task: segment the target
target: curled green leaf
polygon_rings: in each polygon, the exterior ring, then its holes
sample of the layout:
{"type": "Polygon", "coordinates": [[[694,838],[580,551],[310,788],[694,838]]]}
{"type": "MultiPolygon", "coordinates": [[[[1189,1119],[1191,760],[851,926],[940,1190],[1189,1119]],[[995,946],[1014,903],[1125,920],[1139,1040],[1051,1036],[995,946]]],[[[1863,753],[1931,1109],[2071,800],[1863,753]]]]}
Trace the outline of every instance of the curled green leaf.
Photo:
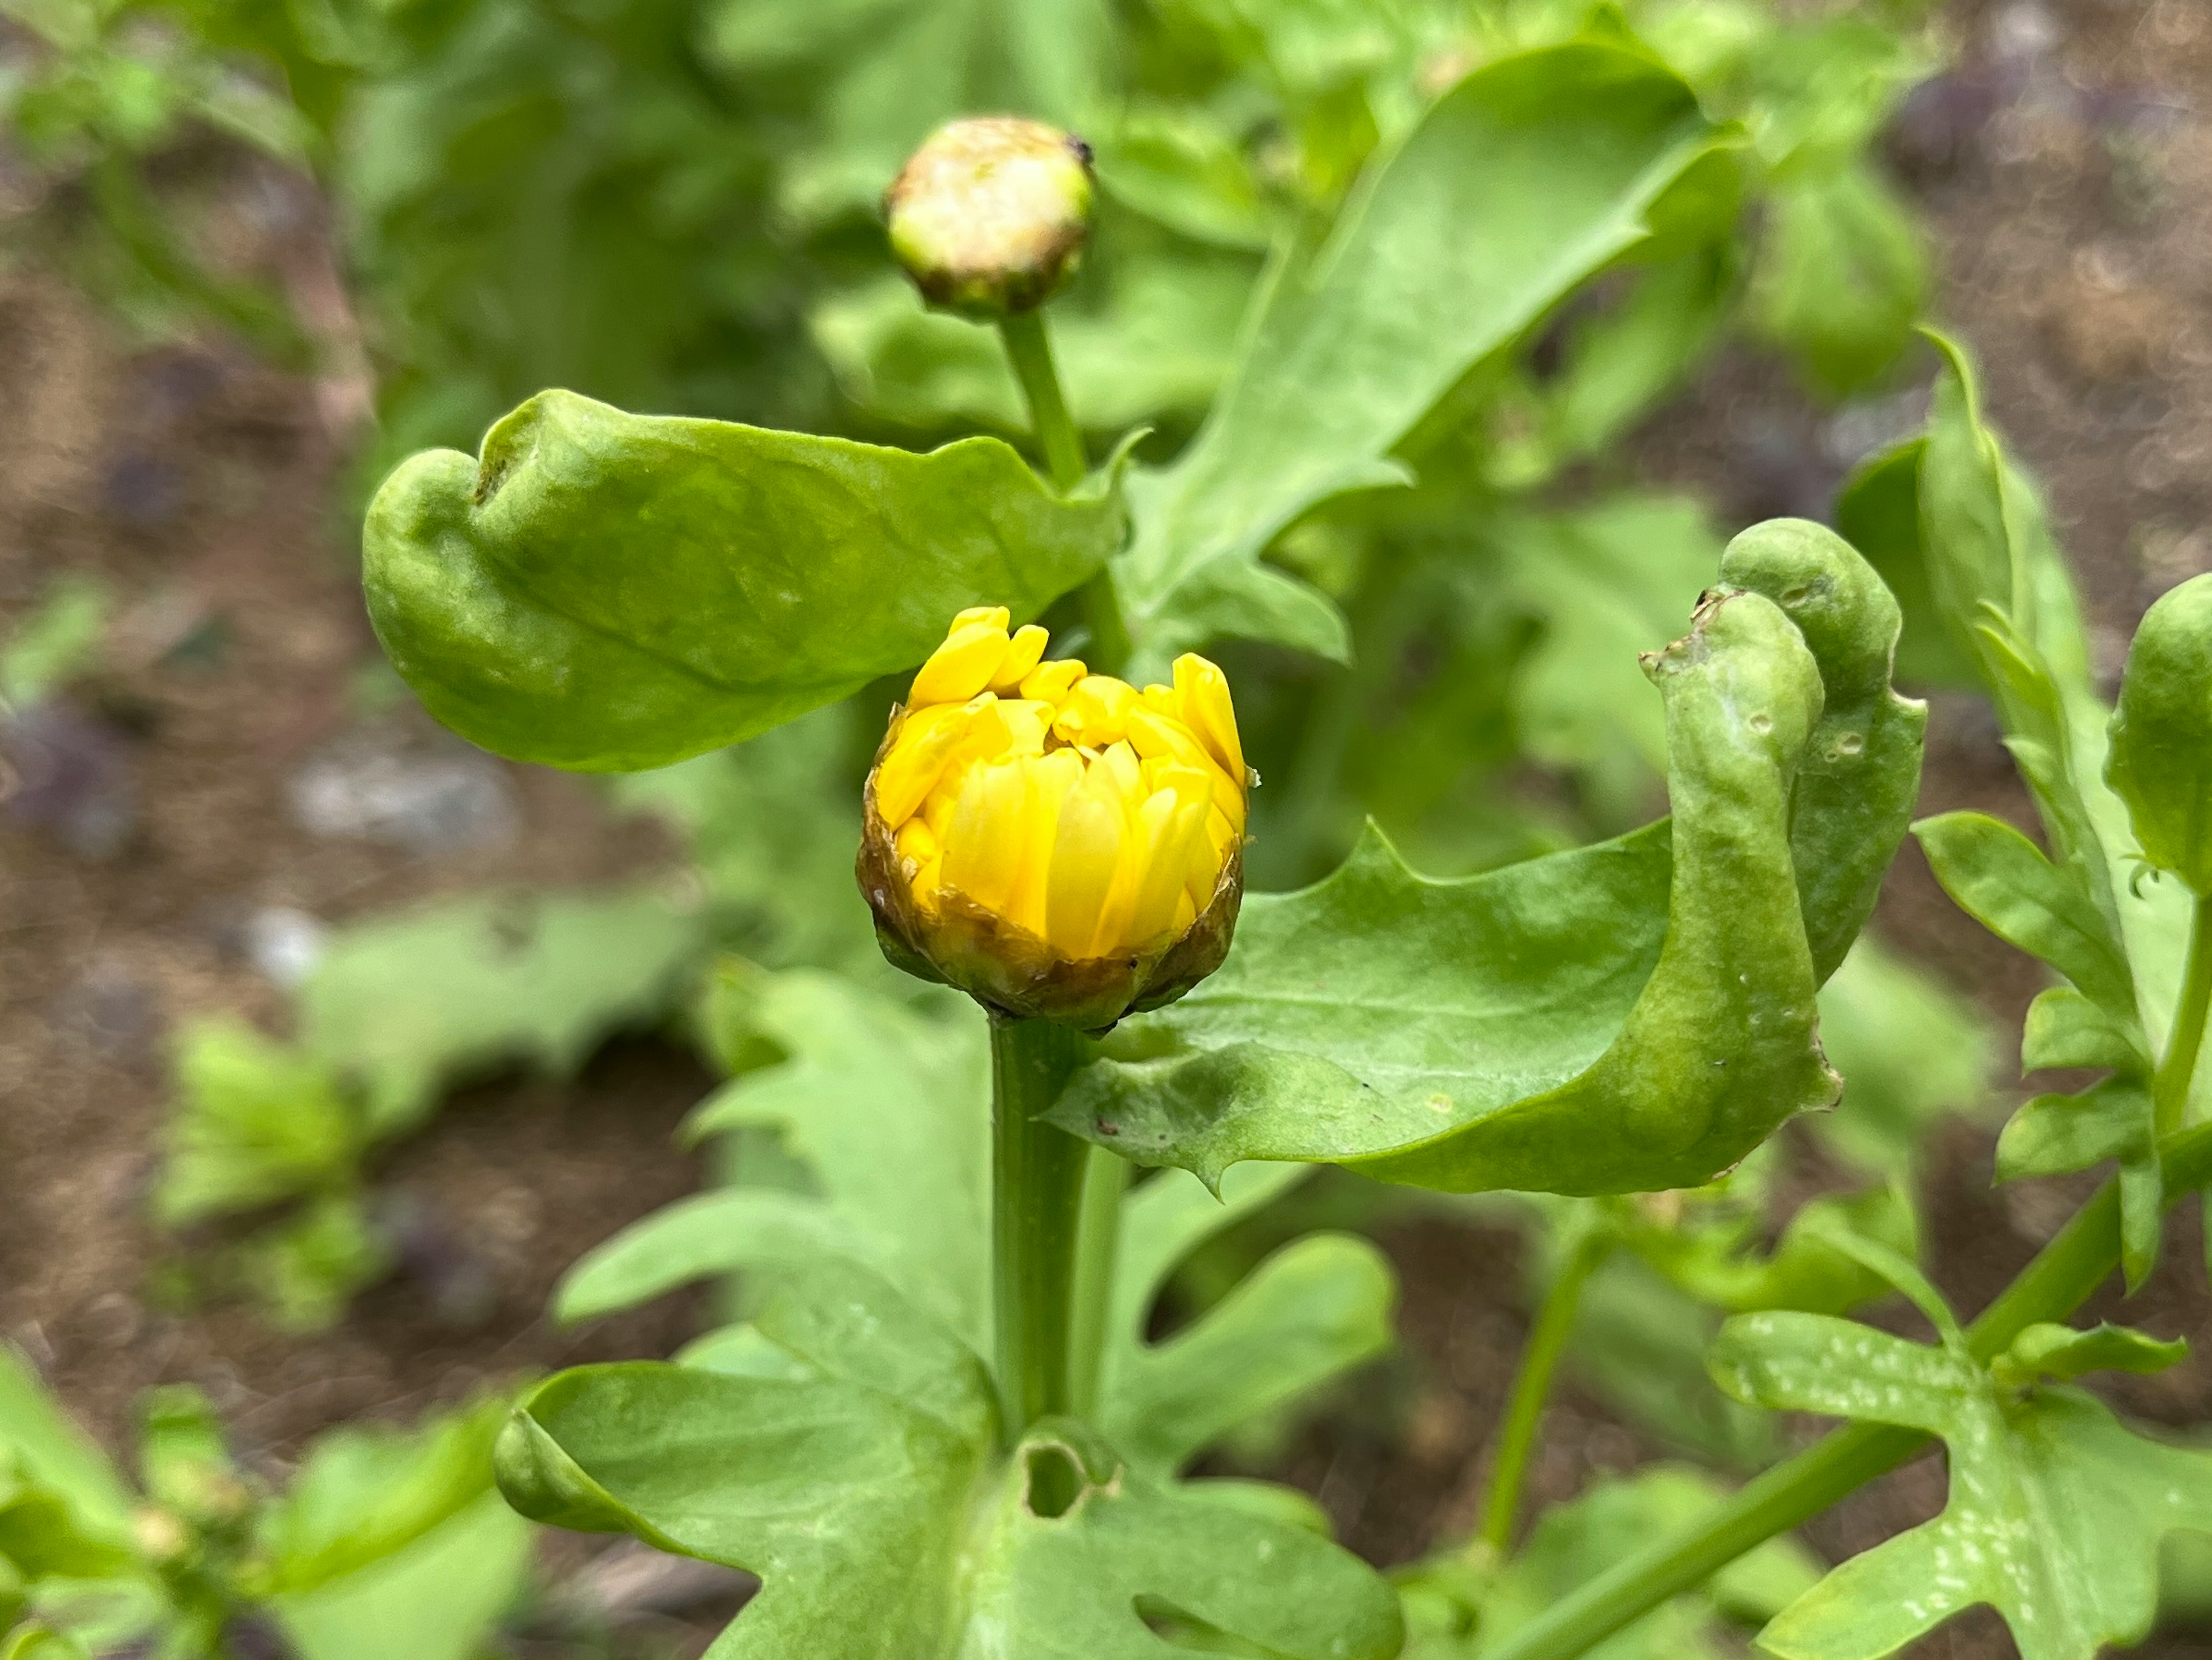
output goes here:
{"type": "Polygon", "coordinates": [[[926,455],[852,441],[705,420],[632,415],[567,392],[533,397],[490,429],[477,459],[448,449],[419,453],[392,472],[371,504],[364,532],[364,581],[372,621],[394,665],[437,717],[480,745],[513,757],[582,770],[624,771],[660,765],[753,735],[924,660],[959,609],[1005,604],[1023,621],[1092,574],[1122,538],[1119,497],[1103,483],[1072,500],[1055,496],[1002,441],[968,439],[926,455]]]}
{"type": "Polygon", "coordinates": [[[1054,1108],[1053,1121],[1144,1163],[1179,1164],[1210,1181],[1243,1158],[1343,1162],[1384,1179],[1438,1188],[1607,1192],[1697,1185],[1741,1157],[1792,1113],[1832,1104],[1838,1085],[1814,1038],[1814,994],[1824,962],[1841,958],[1902,831],[1917,775],[1920,713],[1886,685],[1897,610],[1855,553],[1826,532],[1770,526],[1732,550],[1723,568],[1752,586],[1717,590],[1685,639],[1650,661],[1667,711],[1674,819],[1619,840],[1451,883],[1422,879],[1373,834],[1336,874],[1304,893],[1248,898],[1237,945],[1221,971],[1175,1007],[1127,1023],[1054,1108]],[[1837,828],[1794,827],[1793,806],[1818,794],[1837,828]]]}

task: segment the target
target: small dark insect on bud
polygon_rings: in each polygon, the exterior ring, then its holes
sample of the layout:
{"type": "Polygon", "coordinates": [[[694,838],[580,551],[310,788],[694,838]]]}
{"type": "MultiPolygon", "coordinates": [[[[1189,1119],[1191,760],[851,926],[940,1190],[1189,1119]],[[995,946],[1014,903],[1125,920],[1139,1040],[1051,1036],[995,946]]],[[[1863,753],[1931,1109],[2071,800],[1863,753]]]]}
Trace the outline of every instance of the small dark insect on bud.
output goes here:
{"type": "Polygon", "coordinates": [[[1078,138],[1048,125],[1016,117],[963,119],[940,128],[918,149],[885,193],[884,206],[892,247],[902,267],[931,305],[986,320],[1033,309],[1053,294],[1077,264],[1089,229],[1094,198],[1091,149],[1078,138]]]}

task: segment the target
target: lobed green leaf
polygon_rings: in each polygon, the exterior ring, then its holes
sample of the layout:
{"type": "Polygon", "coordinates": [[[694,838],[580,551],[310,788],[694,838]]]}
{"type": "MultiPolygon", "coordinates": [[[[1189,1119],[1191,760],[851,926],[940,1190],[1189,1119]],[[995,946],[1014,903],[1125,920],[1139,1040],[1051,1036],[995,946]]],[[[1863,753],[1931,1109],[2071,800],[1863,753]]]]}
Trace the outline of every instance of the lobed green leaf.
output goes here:
{"type": "Polygon", "coordinates": [[[770,1132],[811,1176],[815,1196],[732,1187],[701,1195],[655,1213],[588,1254],[567,1275],[556,1304],[558,1317],[573,1322],[629,1305],[702,1275],[821,1252],[875,1265],[981,1350],[988,1347],[988,1055],[982,1020],[963,1000],[938,1020],[833,973],[795,970],[781,975],[749,974],[734,991],[749,1037],[776,1059],[735,1077],[695,1110],[685,1134],[697,1139],[746,1128],[770,1132]]]}
{"type": "MultiPolygon", "coordinates": [[[[1762,1313],[1738,1317],[1724,1327],[1712,1355],[1716,1377],[1741,1398],[1778,1409],[1808,1411],[1913,1427],[1942,1437],[1949,1447],[1951,1494],[1942,1515],[1844,1563],[1775,1618],[1759,1635],[1759,1647],[1784,1660],[1879,1660],[1968,1606],[1987,1602],[2004,1617],[2025,1660],[2088,1660],[2109,1645],[2128,1646],[2147,1633],[2155,1612],[2160,1540],[2171,1530],[2212,1529],[2212,1455],[2166,1445],[2131,1432],[2095,1397],[2068,1387],[2017,1388],[1976,1365],[1956,1339],[1933,1348],[1824,1316],[1762,1313]]],[[[2032,1327],[2027,1353],[2004,1371],[2010,1379],[2048,1359],[2056,1368],[2157,1361],[2163,1345],[2032,1327]]]]}
{"type": "Polygon", "coordinates": [[[2139,1374],[2157,1373],[2186,1359],[2190,1345],[2185,1341],[2161,1341],[2136,1330],[2104,1323],[2084,1332],[2051,1323],[2039,1323],[2023,1330],[1996,1364],[2000,1367],[2008,1365],[2030,1377],[2039,1374],[2063,1381],[2098,1370],[2114,1370],[2139,1374]]]}

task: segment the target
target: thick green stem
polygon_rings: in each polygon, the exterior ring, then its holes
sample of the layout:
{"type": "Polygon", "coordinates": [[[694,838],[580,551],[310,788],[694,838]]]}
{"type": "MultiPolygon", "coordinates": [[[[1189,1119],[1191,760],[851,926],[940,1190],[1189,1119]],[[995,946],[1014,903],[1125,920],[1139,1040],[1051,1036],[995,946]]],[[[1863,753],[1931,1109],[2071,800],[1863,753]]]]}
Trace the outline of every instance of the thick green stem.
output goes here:
{"type": "MultiPolygon", "coordinates": [[[[1749,1482],[1691,1530],[1656,1543],[1577,1588],[1499,1644],[1486,1660],[1573,1660],[1653,1608],[1702,1582],[1761,1542],[1809,1518],[1866,1482],[1902,1463],[1922,1448],[1929,1438],[1915,1431],[1863,1423],[1837,1432],[1749,1482]]],[[[2120,1213],[2117,1183],[2108,1181],[1966,1330],[1970,1347],[1983,1360],[2002,1353],[2027,1325],[2067,1316],[2110,1275],[2121,1259],[2120,1213]]],[[[2165,1187],[2169,1204],[2212,1179],[2212,1124],[2185,1132],[2163,1146],[2165,1187]]]]}
{"type": "MultiPolygon", "coordinates": [[[[1087,465],[1082,438],[1068,410],[1041,311],[1033,310],[1012,314],[1000,323],[1001,340],[1028,404],[1034,432],[1054,485],[1064,495],[1073,490],[1085,475],[1087,465]]],[[[1103,673],[1119,673],[1129,656],[1133,644],[1108,572],[1102,569],[1082,588],[1082,602],[1093,642],[1088,650],[1093,668],[1103,673]]]]}
{"type": "Polygon", "coordinates": [[[1077,1415],[1091,1416],[1096,1407],[1114,1282],[1122,1201],[1130,1167],[1126,1160],[1107,1148],[1093,1146],[1090,1150],[1083,1188],[1078,1247],[1074,1269],[1071,1371],[1072,1407],[1077,1415]]]}
{"type": "Polygon", "coordinates": [[[994,1097],[993,1267],[997,1369],[1006,1434],[1011,1442],[1040,1417],[1070,1411],[1073,1286],[1088,1150],[1085,1143],[1037,1119],[1056,1098],[1069,1074],[1084,1057],[1084,1040],[1073,1031],[1047,1021],[1011,1019],[994,1014],[991,1018],[994,1097]]]}
{"type": "Polygon", "coordinates": [[[2186,971],[2166,1051],[2154,1082],[2154,1123],[2161,1138],[2180,1130],[2186,1123],[2188,1098],[2206,1027],[2208,1004],[2212,1004],[2212,899],[2199,897],[2195,903],[2186,971]]]}
{"type": "Polygon", "coordinates": [[[1583,1286],[1607,1254],[1611,1242],[1603,1228],[1584,1225],[1570,1246],[1548,1288],[1525,1344],[1502,1429],[1484,1505],[1480,1540],[1501,1556],[1510,1548],[1528,1468],[1536,1444],[1543,1412],[1572,1325],[1583,1286]]]}

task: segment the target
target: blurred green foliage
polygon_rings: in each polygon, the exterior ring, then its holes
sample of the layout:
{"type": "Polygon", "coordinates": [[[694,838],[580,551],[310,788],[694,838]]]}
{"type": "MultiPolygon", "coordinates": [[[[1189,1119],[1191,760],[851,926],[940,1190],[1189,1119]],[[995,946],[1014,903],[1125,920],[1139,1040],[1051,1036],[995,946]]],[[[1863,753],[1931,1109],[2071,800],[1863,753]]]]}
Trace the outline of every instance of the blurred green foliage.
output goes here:
{"type": "Polygon", "coordinates": [[[139,1403],[134,1482],[66,1414],[18,1349],[0,1345],[0,1629],[10,1633],[5,1653],[59,1660],[126,1654],[202,1657],[287,1652],[304,1660],[359,1660],[404,1652],[412,1660],[471,1660],[528,1590],[530,1529],[492,1493],[491,1448],[508,1408],[493,1396],[428,1418],[410,1430],[347,1426],[315,1438],[283,1484],[270,1483],[234,1456],[212,1407],[197,1389],[173,1385],[149,1391],[139,1403]]]}
{"type": "MultiPolygon", "coordinates": [[[[1076,417],[1095,442],[1147,425],[1146,459],[1171,457],[1215,396],[1271,256],[1323,228],[1435,98],[1485,63],[1589,31],[1644,43],[1733,131],[1727,188],[1746,210],[1686,216],[1485,356],[1395,452],[1419,483],[1334,501],[1276,538],[1265,559],[1343,608],[1354,648],[1347,668],[1255,645],[1230,650],[1249,752],[1271,784],[1255,799],[1255,880],[1290,886],[1332,868],[1372,813],[1425,871],[1471,872],[1637,824],[1656,805],[1664,732],[1634,657],[1676,635],[1725,538],[1708,503],[1639,489],[1620,441],[1732,338],[1782,352],[1823,399],[1881,387],[1905,353],[1929,279],[1920,238],[1871,156],[1881,124],[1932,61],[1914,4],[1866,4],[1805,17],[1752,0],[0,0],[15,30],[0,73],[0,119],[40,185],[12,240],[51,251],[152,327],[210,313],[280,356],[316,350],[267,271],[234,269],[219,239],[193,234],[194,159],[216,135],[318,181],[374,370],[378,424],[356,477],[428,445],[473,447],[492,418],[549,384],[623,405],[927,446],[977,429],[1025,435],[1019,394],[988,331],[924,310],[884,258],[874,199],[913,143],[950,115],[1004,107],[1062,121],[1094,143],[1105,201],[1086,267],[1050,316],[1076,417]]],[[[347,931],[303,990],[291,1045],[216,1026],[188,1037],[163,1213],[175,1222],[283,1205],[234,1264],[286,1320],[319,1323],[386,1262],[362,1199],[363,1158],[456,1079],[507,1061],[567,1070],[608,1031],[677,1010],[710,945],[871,979],[880,966],[849,876],[855,798],[881,702],[861,697],[737,748],[612,785],[615,802],[667,821],[684,846],[695,893],[479,898],[347,931]],[[576,913],[515,945],[515,906],[576,913]]],[[[1771,1448],[1765,1423],[1715,1397],[1695,1369],[1713,1281],[1772,1274],[1771,1176],[1752,1171],[1707,1201],[1674,1274],[1627,1252],[1592,1286],[1578,1350],[1588,1374],[1627,1415],[1724,1463],[1771,1448]]],[[[1883,1196],[1930,1114],[1978,1095],[1986,1045],[1977,1024],[1909,971],[1863,952],[1824,994],[1825,1032],[1852,1089],[1824,1141],[1883,1196]]]]}

